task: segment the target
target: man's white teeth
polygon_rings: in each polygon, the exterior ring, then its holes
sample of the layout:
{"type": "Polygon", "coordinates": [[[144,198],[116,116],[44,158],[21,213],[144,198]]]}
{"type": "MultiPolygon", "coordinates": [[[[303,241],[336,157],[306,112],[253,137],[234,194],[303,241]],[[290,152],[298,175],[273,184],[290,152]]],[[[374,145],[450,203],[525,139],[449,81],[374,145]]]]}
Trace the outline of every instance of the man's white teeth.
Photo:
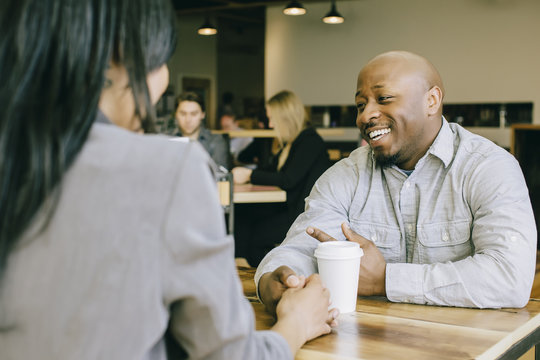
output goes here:
{"type": "Polygon", "coordinates": [[[384,128],[386,129],[382,129],[371,132],[369,134],[370,139],[376,141],[383,137],[383,135],[387,134],[387,133],[391,132],[390,128],[384,128]]]}

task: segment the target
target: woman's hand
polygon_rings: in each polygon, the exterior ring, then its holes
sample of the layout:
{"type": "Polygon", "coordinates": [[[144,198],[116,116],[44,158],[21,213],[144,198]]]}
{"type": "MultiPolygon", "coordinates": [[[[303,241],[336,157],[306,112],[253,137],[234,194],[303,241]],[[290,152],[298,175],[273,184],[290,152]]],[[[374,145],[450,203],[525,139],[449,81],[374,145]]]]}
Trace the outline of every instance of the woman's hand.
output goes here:
{"type": "Polygon", "coordinates": [[[244,167],[236,167],[231,170],[231,171],[233,175],[234,183],[237,184],[243,184],[249,182],[252,172],[252,170],[244,167]]]}
{"type": "Polygon", "coordinates": [[[337,326],[336,318],[340,314],[337,309],[328,310],[330,293],[323,285],[318,274],[314,274],[305,280],[305,286],[301,286],[285,290],[277,306],[276,311],[278,320],[272,329],[284,336],[291,348],[292,353],[295,354],[302,345],[306,342],[321,335],[326,334],[331,332],[331,328],[337,326]]]}

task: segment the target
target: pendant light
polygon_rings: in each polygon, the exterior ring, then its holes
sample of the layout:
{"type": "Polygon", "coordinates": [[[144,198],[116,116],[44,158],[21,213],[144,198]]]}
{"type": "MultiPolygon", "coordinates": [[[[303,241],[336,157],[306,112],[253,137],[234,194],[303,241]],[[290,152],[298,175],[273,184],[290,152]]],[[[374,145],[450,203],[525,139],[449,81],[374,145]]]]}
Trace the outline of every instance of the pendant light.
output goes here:
{"type": "Polygon", "coordinates": [[[304,15],[306,12],[306,10],[299,1],[292,1],[283,9],[283,13],[287,15],[297,16],[300,15],[304,15]]]}
{"type": "Polygon", "coordinates": [[[344,22],[345,20],[343,16],[337,12],[335,2],[335,0],[332,0],[331,9],[322,19],[324,23],[331,24],[340,24],[344,22]]]}
{"type": "Polygon", "coordinates": [[[209,17],[207,16],[202,26],[198,28],[197,32],[200,35],[208,36],[217,34],[217,30],[216,27],[213,26],[209,20],[209,17]]]}

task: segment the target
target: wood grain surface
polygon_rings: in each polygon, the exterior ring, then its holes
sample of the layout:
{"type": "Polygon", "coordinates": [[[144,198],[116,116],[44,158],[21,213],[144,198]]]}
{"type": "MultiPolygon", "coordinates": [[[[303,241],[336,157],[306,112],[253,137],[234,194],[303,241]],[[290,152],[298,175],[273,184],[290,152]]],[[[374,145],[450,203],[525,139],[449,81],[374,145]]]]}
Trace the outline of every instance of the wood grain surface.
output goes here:
{"type": "MultiPolygon", "coordinates": [[[[382,297],[358,297],[356,313],[343,314],[338,318],[339,324],[331,333],[308,342],[297,354],[296,360],[349,359],[493,359],[502,355],[509,349],[525,339],[527,343],[540,341],[534,336],[528,336],[540,328],[540,300],[532,299],[523,309],[477,309],[431,306],[400,303],[393,303],[382,297]]],[[[262,330],[270,328],[274,322],[273,317],[266,312],[263,305],[258,301],[253,280],[255,268],[238,267],[238,272],[243,285],[246,298],[251,302],[256,316],[256,328],[262,330]]],[[[533,295],[540,287],[539,265],[533,295]]]]}

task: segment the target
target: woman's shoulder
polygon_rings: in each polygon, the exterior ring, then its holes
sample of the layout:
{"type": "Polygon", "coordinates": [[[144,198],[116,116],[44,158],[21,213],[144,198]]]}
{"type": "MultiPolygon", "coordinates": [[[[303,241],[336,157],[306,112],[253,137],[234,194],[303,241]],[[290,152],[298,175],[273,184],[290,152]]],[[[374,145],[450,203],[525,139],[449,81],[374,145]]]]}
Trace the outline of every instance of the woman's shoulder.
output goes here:
{"type": "Polygon", "coordinates": [[[302,134],[305,136],[316,136],[320,137],[320,136],[316,130],[316,128],[312,126],[308,126],[302,130],[300,134],[301,136],[302,134]]]}
{"type": "Polygon", "coordinates": [[[301,131],[293,143],[296,142],[300,143],[301,142],[324,142],[324,141],[315,128],[310,126],[311,127],[307,127],[301,131]]]}
{"type": "Polygon", "coordinates": [[[199,163],[202,167],[209,163],[209,156],[198,143],[182,138],[154,134],[150,135],[137,134],[113,125],[99,124],[94,125],[81,155],[83,160],[90,162],[98,162],[102,168],[110,168],[112,172],[130,169],[137,170],[143,175],[148,174],[156,178],[156,174],[151,172],[167,173],[172,171],[182,163],[199,163]]]}

